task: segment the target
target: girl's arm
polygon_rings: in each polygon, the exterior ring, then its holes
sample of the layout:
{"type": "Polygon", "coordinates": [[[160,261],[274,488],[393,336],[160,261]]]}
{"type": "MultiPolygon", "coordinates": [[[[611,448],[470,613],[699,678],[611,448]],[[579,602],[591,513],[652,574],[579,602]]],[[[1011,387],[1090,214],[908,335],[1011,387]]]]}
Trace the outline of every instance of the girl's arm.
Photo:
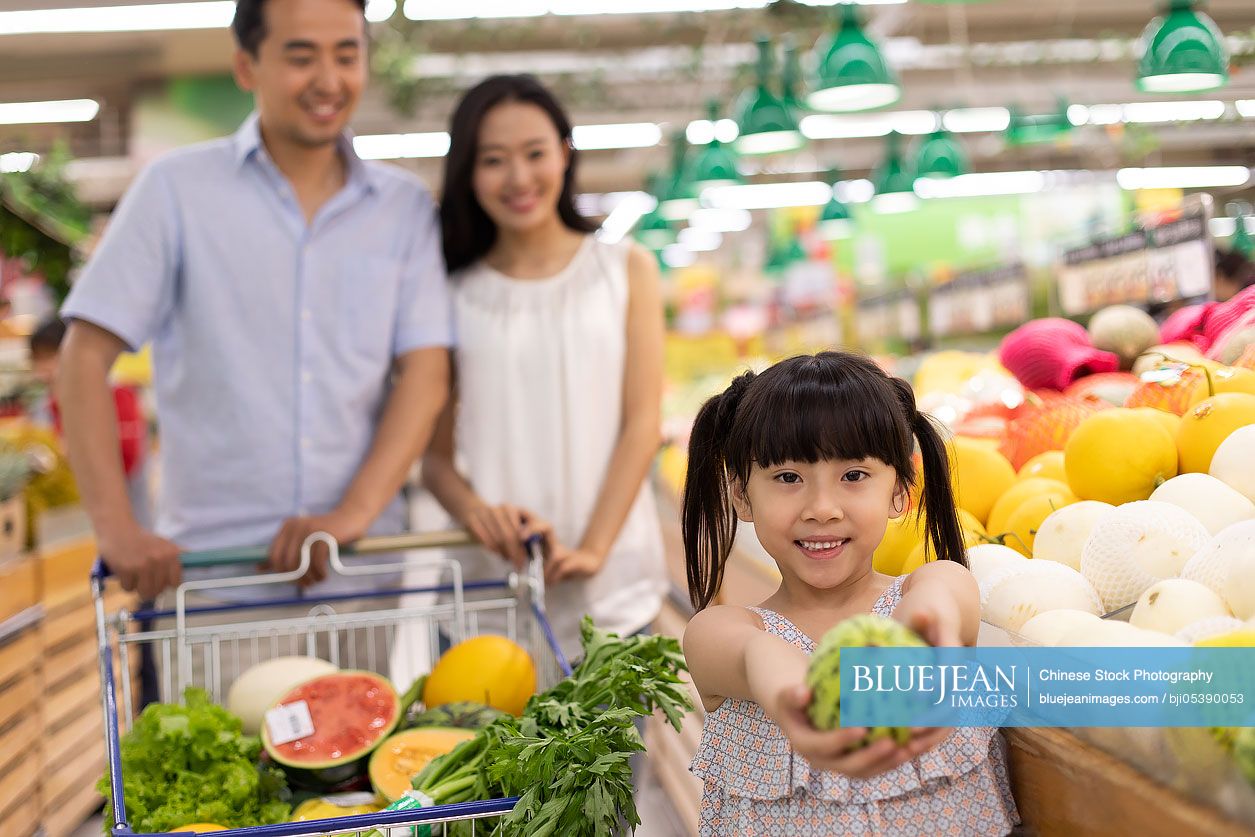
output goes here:
{"type": "Polygon", "coordinates": [[[932,646],[975,646],[979,632],[980,616],[980,599],[979,586],[969,571],[954,561],[935,561],[926,564],[913,572],[903,583],[902,599],[894,613],[895,618],[917,631],[932,646]]]}
{"type": "Polygon", "coordinates": [[[457,396],[454,388],[438,420],[422,464],[422,483],[460,526],[469,530],[480,543],[518,567],[526,565],[526,555],[522,543],[534,533],[551,540],[552,532],[548,523],[523,509],[508,505],[492,506],[482,499],[455,466],[454,428],[457,405],[457,396]]]}
{"type": "Polygon", "coordinates": [[[626,358],[624,370],[622,409],[618,438],[587,528],[577,548],[559,553],[547,568],[547,580],[559,581],[565,578],[593,576],[601,569],[636,499],[661,440],[661,408],[663,381],[664,318],[659,274],[655,259],[645,250],[634,246],[628,257],[629,297],[626,328],[627,332],[626,358]]]}
{"type": "Polygon", "coordinates": [[[859,750],[850,750],[868,731],[864,728],[842,728],[823,732],[812,727],[806,711],[812,697],[804,684],[809,658],[801,649],[763,630],[759,617],[742,607],[720,606],[700,611],[688,624],[683,639],[684,654],[694,683],[708,713],[730,698],[749,700],[762,706],[767,717],[778,725],[795,751],[815,767],[857,778],[872,777],[892,770],[936,744],[944,735],[921,733],[902,748],[887,738],[859,750]]]}

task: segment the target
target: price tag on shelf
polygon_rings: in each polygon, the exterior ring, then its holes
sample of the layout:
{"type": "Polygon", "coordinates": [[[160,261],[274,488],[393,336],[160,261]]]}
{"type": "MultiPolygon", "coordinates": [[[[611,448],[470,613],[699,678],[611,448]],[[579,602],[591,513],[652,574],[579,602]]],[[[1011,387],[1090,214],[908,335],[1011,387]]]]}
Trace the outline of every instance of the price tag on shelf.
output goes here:
{"type": "Polygon", "coordinates": [[[271,743],[277,746],[314,735],[315,729],[307,702],[302,700],[288,704],[284,704],[267,711],[264,715],[271,743]]]}

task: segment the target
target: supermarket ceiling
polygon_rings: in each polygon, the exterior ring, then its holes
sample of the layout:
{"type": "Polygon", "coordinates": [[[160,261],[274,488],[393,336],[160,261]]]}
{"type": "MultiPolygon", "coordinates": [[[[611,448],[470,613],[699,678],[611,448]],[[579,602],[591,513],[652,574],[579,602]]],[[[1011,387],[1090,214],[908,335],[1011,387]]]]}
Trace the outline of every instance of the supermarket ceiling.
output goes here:
{"type": "MultiPolygon", "coordinates": [[[[865,1],[861,8],[866,30],[901,78],[902,99],[883,112],[814,118],[803,128],[809,140],[802,152],[753,161],[751,169],[779,179],[833,167],[865,174],[882,159],[888,129],[926,134],[933,109],[964,108],[954,118],[974,170],[1115,168],[1144,161],[1153,165],[1255,164],[1255,0],[1212,0],[1201,5],[1224,33],[1232,59],[1229,84],[1219,90],[1188,96],[1144,95],[1133,86],[1139,37],[1163,0],[992,0],[963,3],[865,1]],[[1031,114],[1057,111],[1062,100],[1077,127],[1064,142],[1009,147],[1003,137],[1007,107],[1031,114]],[[1118,105],[1172,101],[1173,107],[1127,109],[1118,105]]],[[[752,78],[756,35],[792,36],[805,54],[830,24],[832,0],[394,0],[370,0],[378,49],[388,49],[391,84],[377,79],[354,124],[358,134],[383,137],[380,156],[407,155],[404,163],[435,184],[439,169],[440,135],[458,92],[490,72],[534,72],[556,87],[584,132],[583,186],[599,192],[638,188],[649,171],[666,167],[668,135],[679,129],[700,140],[708,100],[719,99],[726,113],[752,78]],[[637,147],[604,149],[607,134],[637,147]]],[[[42,151],[64,138],[78,157],[98,159],[91,198],[106,203],[134,172],[122,161],[135,155],[136,102],[169,79],[220,75],[229,71],[231,2],[146,3],[147,9],[119,10],[119,0],[0,0],[0,152],[42,151]],[[84,122],[4,125],[3,103],[80,99],[96,101],[100,109],[84,122]]]]}

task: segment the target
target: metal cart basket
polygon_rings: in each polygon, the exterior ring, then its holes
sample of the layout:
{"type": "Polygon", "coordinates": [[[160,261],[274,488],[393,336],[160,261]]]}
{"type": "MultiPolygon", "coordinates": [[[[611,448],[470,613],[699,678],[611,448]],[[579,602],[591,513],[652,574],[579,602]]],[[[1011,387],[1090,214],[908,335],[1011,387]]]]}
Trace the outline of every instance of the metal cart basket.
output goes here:
{"type": "MultiPolygon", "coordinates": [[[[343,550],[325,533],[312,534],[303,545],[300,565],[291,572],[185,580],[172,595],[172,605],[133,612],[106,613],[103,594],[110,573],[99,559],[91,577],[97,624],[102,700],[115,835],[131,836],[123,790],[119,736],[131,727],[138,700],[130,674],[138,654],[149,653],[156,669],[158,698],[164,702],[178,701],[186,687],[201,687],[222,704],[234,679],[252,664],[282,656],[321,657],[342,668],[363,669],[386,675],[402,635],[434,661],[447,646],[483,632],[502,633],[527,649],[536,665],[539,688],[546,689],[571,672],[545,614],[542,558],[538,540],[528,542],[529,567],[501,581],[462,581],[459,562],[415,550],[470,545],[466,532],[453,531],[365,539],[343,550]],[[406,573],[406,579],[430,577],[431,584],[306,597],[293,595],[291,585],[310,567],[312,547],[320,542],[328,548],[330,572],[345,578],[406,573]],[[263,600],[241,597],[239,588],[273,584],[278,595],[263,600]],[[341,554],[377,555],[374,563],[341,560],[341,554]]],[[[355,835],[375,837],[417,837],[443,834],[445,824],[468,820],[472,834],[491,835],[517,800],[508,798],[238,829],[222,833],[242,837],[301,837],[355,835]]],[[[184,568],[254,567],[266,558],[262,548],[184,554],[184,568]]],[[[410,684],[395,683],[400,691],[410,684]]]]}

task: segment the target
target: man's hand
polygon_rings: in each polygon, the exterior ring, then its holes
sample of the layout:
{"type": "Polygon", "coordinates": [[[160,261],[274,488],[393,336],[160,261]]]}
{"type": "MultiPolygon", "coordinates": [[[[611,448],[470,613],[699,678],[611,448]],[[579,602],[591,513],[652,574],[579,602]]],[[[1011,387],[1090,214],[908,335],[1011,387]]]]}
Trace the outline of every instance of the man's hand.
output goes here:
{"type": "Polygon", "coordinates": [[[163,590],[177,586],[181,580],[180,548],[175,544],[133,524],[117,532],[101,535],[98,543],[101,556],[105,563],[127,591],[137,591],[143,601],[153,600],[163,590]]]}
{"type": "Polygon", "coordinates": [[[948,729],[913,728],[911,737],[903,747],[891,739],[881,739],[859,749],[851,750],[867,733],[867,728],[839,728],[829,731],[817,730],[811,723],[806,710],[811,700],[810,690],[803,686],[793,686],[782,690],[777,699],[777,722],[796,752],[818,769],[837,772],[852,778],[870,778],[893,770],[941,743],[953,731],[948,729]]]}
{"type": "MultiPolygon", "coordinates": [[[[342,546],[352,543],[364,536],[367,526],[352,515],[336,510],[324,515],[295,517],[285,520],[271,544],[267,561],[263,566],[269,572],[287,572],[296,569],[300,564],[301,549],[307,537],[316,532],[324,532],[330,535],[342,546]]],[[[297,582],[302,587],[306,587],[326,579],[328,572],[329,552],[324,544],[314,544],[311,550],[309,569],[297,582]]]]}

